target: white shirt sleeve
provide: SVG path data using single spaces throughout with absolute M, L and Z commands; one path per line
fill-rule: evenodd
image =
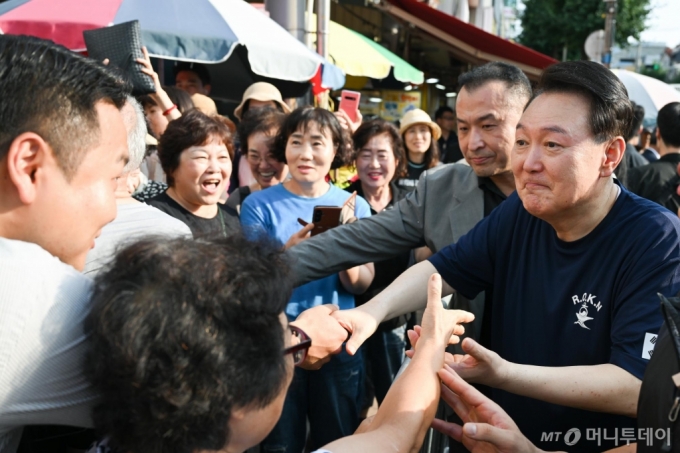
M 14 451 L 10 445 L 24 424 L 58 424 L 87 427 L 92 425 L 90 414 L 97 396 L 83 374 L 84 359 L 87 349 L 88 336 L 84 328 L 84 321 L 89 313 L 92 281 L 34 244 L 0 238 L 0 451 Z

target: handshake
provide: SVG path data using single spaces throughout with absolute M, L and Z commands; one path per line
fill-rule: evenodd
M 312 307 L 301 313 L 291 325 L 298 327 L 308 334 L 313 341 L 308 351 L 306 360 L 300 366 L 305 369 L 312 370 L 318 369 L 330 360 L 331 356 L 341 352 L 344 343 L 346 343 L 346 350 L 350 355 L 354 355 L 358 349 L 376 330 L 379 324 L 384 321 L 383 316 L 367 305 L 348 310 L 339 310 L 337 306 L 330 304 Z M 442 310 L 446 315 L 446 320 L 443 324 L 453 325 L 453 333 L 449 340 L 449 344 L 457 344 L 465 330 L 461 324 L 471 322 L 474 318 L 473 314 L 460 310 Z M 410 331 L 409 336 L 413 345 L 418 336 L 414 336 Z M 418 327 L 417 331 L 419 335 L 422 328 Z

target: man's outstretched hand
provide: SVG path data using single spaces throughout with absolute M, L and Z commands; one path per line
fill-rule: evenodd
M 291 323 L 302 330 L 311 338 L 312 342 L 311 346 L 308 351 L 306 360 L 299 366 L 304 369 L 313 370 L 321 368 L 321 366 L 329 361 L 332 355 L 337 354 L 342 351 L 342 345 L 347 339 L 348 333 L 331 314 L 338 311 L 337 305 L 328 304 L 314 307 L 302 312 L 295 321 Z
M 351 355 L 355 355 L 358 349 L 376 330 L 380 322 L 369 310 L 365 310 L 363 306 L 357 308 L 346 310 L 341 310 L 335 311 L 332 315 L 339 323 L 351 336 L 347 342 L 346 347 L 347 352 Z
M 442 433 L 453 438 L 464 445 L 471 453 L 541 453 L 520 431 L 514 422 L 503 409 L 465 381 L 452 370 L 446 366 L 438 373 L 441 380 L 441 396 L 464 422 L 464 426 L 435 419 L 432 423 L 432 427 Z

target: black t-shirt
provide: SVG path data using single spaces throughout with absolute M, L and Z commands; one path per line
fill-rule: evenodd
M 227 200 L 225 204 L 229 207 L 234 210 L 240 215 L 241 206 L 245 200 L 252 192 L 250 186 L 242 186 L 237 189 L 231 193 Z
M 489 177 L 478 177 L 478 186 L 483 190 L 484 217 L 488 217 L 494 209 L 508 198 L 495 184 Z M 493 288 L 489 288 L 485 293 L 485 301 L 483 315 L 481 322 L 479 342 L 486 347 L 490 347 L 491 329 L 491 322 L 493 310 Z M 479 389 L 485 392 L 487 389 Z
M 404 189 L 408 192 L 414 190 L 422 173 L 427 170 L 425 163 L 419 164 L 415 164 L 408 160 L 407 176 L 398 179 L 396 183 L 399 187 Z
M 218 203 L 218 213 L 214 218 L 210 219 L 199 217 L 191 213 L 170 197 L 166 192 L 147 201 L 148 204 L 177 219 L 185 223 L 190 229 L 195 238 L 201 238 L 222 235 L 226 237 L 236 233 L 240 231 L 240 224 L 237 212 L 228 206 Z
M 512 195 L 457 243 L 447 246 L 429 259 L 442 278 L 465 297 L 471 298 L 483 290 L 493 289 L 490 348 L 508 361 L 521 364 L 552 367 L 613 364 L 641 379 L 648 361 L 651 340 L 658 331 L 662 321 L 657 294 L 673 295 L 680 291 L 680 222 L 676 215 L 623 189 L 612 209 L 597 227 L 585 237 L 573 242 L 562 242 L 549 224 L 529 214 L 516 193 Z M 513 419 L 525 435 L 540 448 L 551 451 L 559 449 L 554 433 L 566 433 L 574 428 L 582 435 L 578 445 L 568 448 L 570 452 L 600 452 L 616 446 L 602 438 L 601 446 L 587 436 L 589 430 L 606 428 L 610 437 L 615 429 L 634 428 L 635 420 L 622 416 L 598 413 L 555 405 L 493 389 L 493 398 Z
M 445 164 L 458 162 L 460 160 L 464 157 L 460 148 L 457 135 L 452 130 L 446 140 L 443 135 L 438 140 L 438 145 L 440 153 L 440 161 Z
M 646 165 L 630 169 L 628 172 L 628 189 L 638 195 L 655 202 L 663 206 L 677 214 L 680 207 L 680 198 L 676 192 L 678 181 L 677 167 L 680 162 L 680 154 L 673 153 L 664 155 L 660 159 Z

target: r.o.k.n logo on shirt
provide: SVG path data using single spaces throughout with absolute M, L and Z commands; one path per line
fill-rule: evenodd
M 593 313 L 599 312 L 602 307 L 602 303 L 595 300 L 597 296 L 587 293 L 585 293 L 581 296 L 576 295 L 572 296 L 572 301 L 574 305 L 581 305 L 575 315 L 577 319 L 574 323 L 585 329 L 591 330 L 586 324 L 586 322 L 595 319 L 589 315 L 589 307 L 591 311 L 591 315 Z

